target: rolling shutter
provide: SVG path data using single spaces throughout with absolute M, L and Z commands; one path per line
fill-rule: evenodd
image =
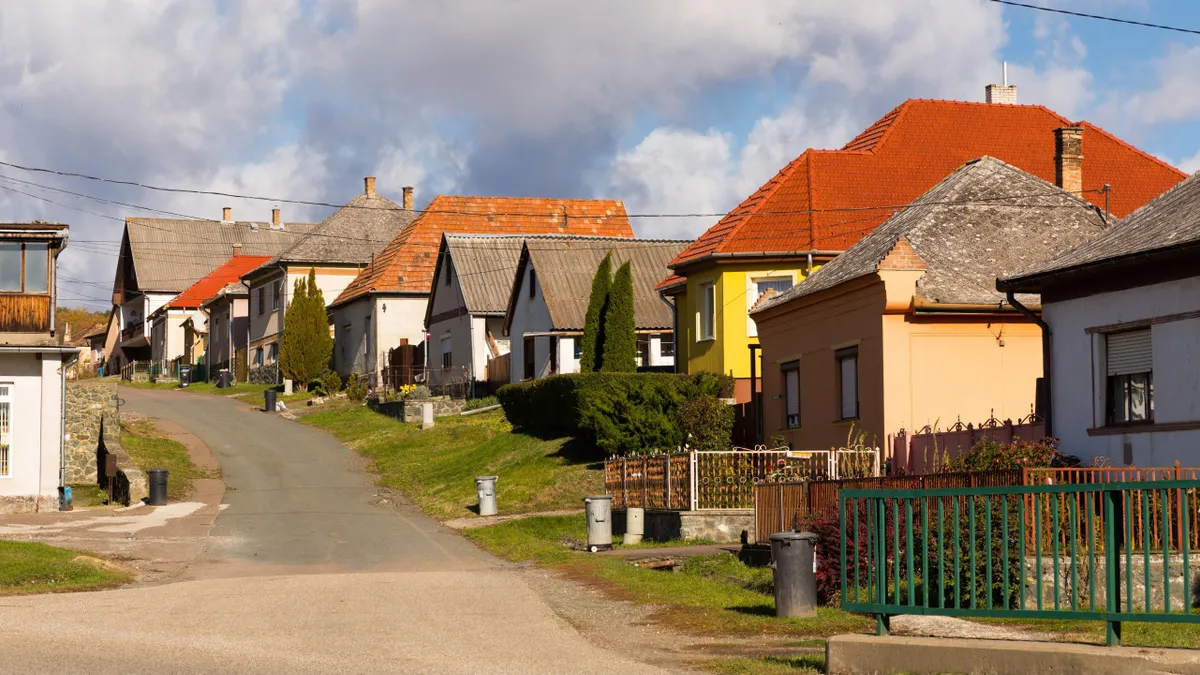
M 1134 374 L 1152 372 L 1152 352 L 1151 329 L 1146 329 L 1106 335 L 1107 347 L 1107 372 L 1108 376 Z
M 785 372 L 786 394 L 786 412 L 788 416 L 798 416 L 800 404 L 799 399 L 800 394 L 799 385 L 798 370 L 793 369 Z

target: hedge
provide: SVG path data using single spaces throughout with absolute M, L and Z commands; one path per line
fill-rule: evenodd
M 703 396 L 728 397 L 733 389 L 730 377 L 707 373 L 684 375 L 657 373 L 581 373 L 556 375 L 502 387 L 496 394 L 508 419 L 517 430 L 544 436 L 574 436 L 594 444 L 607 454 L 621 455 L 654 449 L 669 450 L 684 444 L 677 416 L 677 408 L 682 402 Z

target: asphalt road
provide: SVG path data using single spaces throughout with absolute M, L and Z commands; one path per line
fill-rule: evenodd
M 3 672 L 176 673 L 666 673 L 588 642 L 529 588 L 519 573 L 410 509 L 381 503 L 353 453 L 322 432 L 215 397 L 183 393 L 122 390 L 128 409 L 179 423 L 208 444 L 223 466 L 227 508 L 217 517 L 208 552 L 190 581 L 91 593 L 0 598 L 0 653 L 4 654 Z

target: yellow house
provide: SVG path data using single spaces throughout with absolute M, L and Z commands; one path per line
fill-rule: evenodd
M 965 165 L 801 284 L 765 302 L 751 314 L 758 324 L 763 353 L 764 435 L 782 435 L 796 448 L 826 448 L 843 444 L 852 426 L 880 446 L 887 434 L 938 424 L 948 426 L 960 418 L 978 423 L 992 416 L 1016 420 L 1030 413 L 1042 368 L 1041 331 L 1033 319 L 1040 310 L 1037 296 L 1019 296 L 1013 306 L 995 288 L 995 278 L 1042 262 L 1089 239 L 1104 229 L 1103 215 L 1081 198 L 996 159 L 986 157 Z

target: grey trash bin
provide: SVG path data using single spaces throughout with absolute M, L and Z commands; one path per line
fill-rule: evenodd
M 228 369 L 224 369 L 219 372 L 217 388 L 229 388 L 231 385 L 231 373 Z
M 158 506 L 167 504 L 168 469 L 159 469 L 151 469 L 146 471 L 149 484 L 149 491 L 148 504 Z
M 479 515 L 484 516 L 489 516 L 496 515 L 498 511 L 495 486 L 498 476 L 482 476 L 475 479 L 477 487 L 479 511 Z
M 812 533 L 788 531 L 770 535 L 776 613 L 776 617 L 815 617 L 817 609 L 815 540 L 818 536 Z
M 192 369 L 190 365 L 180 365 L 178 372 L 178 383 L 179 387 L 184 388 L 188 387 L 191 381 Z
M 612 496 L 590 496 L 584 498 L 587 521 L 587 546 L 589 551 L 609 550 L 613 548 L 612 539 Z
M 267 412 L 276 412 L 276 404 L 277 392 L 273 389 L 266 389 L 264 392 L 265 405 L 264 410 Z

